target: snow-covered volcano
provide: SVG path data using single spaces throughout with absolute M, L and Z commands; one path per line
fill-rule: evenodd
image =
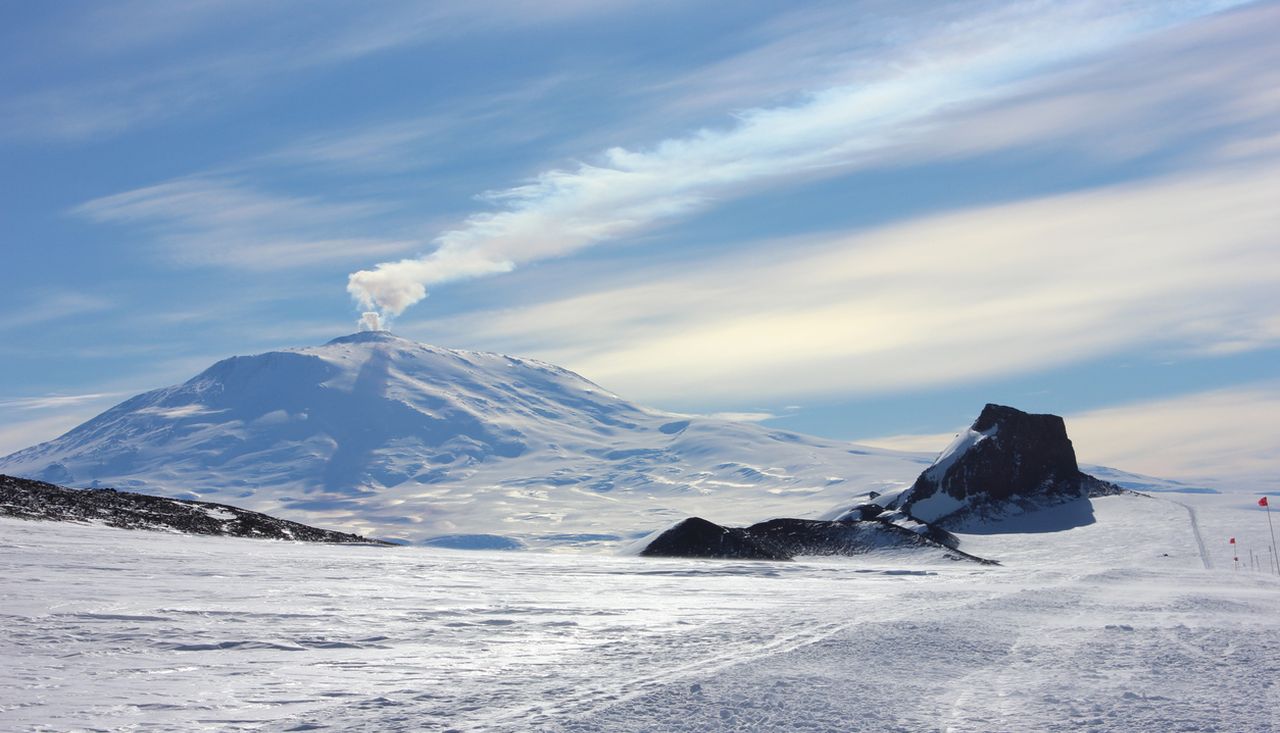
M 538 361 L 423 345 L 383 332 L 361 332 L 318 346 L 224 359 L 184 384 L 137 395 L 58 438 L 0 459 L 0 472 L 79 486 L 112 486 L 174 496 L 227 502 L 305 522 L 378 536 L 420 540 L 457 535 L 445 542 L 479 545 L 518 541 L 534 545 L 625 539 L 693 514 L 712 513 L 728 522 L 748 523 L 778 516 L 810 516 L 826 511 L 860 491 L 908 484 L 930 458 L 770 430 L 758 425 L 660 412 L 627 402 L 572 372 Z

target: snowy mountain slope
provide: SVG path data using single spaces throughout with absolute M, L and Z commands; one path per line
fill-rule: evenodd
M 441 535 L 500 535 L 536 545 L 613 541 L 647 532 L 690 515 L 713 513 L 724 522 L 749 523 L 779 516 L 810 516 L 827 510 L 859 491 L 900 487 L 931 461 L 929 456 L 870 448 L 771 430 L 757 425 L 666 413 L 634 405 L 569 371 L 538 361 L 422 345 L 382 332 L 362 332 L 317 346 L 225 359 L 185 383 L 135 396 L 58 438 L 0 459 L 0 472 L 76 486 L 109 486 L 178 497 L 222 501 L 300 521 L 369 535 L 418 541 Z

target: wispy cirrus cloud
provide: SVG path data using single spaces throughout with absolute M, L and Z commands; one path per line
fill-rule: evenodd
M 0 423 L 0 456 L 4 456 L 58 436 L 73 428 L 95 413 L 83 412 L 82 413 L 40 417 L 40 418 L 10 423 Z
M 578 371 L 621 393 L 643 399 L 773 403 L 797 396 L 870 394 L 964 383 L 1069 364 L 1139 347 L 1208 354 L 1241 346 L 1239 335 L 1251 334 L 1250 349 L 1280 345 L 1274 325 L 1280 314 L 1280 265 L 1273 236 L 1280 226 L 1280 162 L 1253 168 L 1231 168 L 939 215 L 873 230 L 760 242 L 712 258 L 683 263 L 680 275 L 660 268 L 623 272 L 580 293 L 519 308 L 401 325 L 448 341 L 534 354 Z
M 591 2 L 560 0 L 533 5 L 515 0 L 445 0 L 430 3 L 388 0 L 356 6 L 337 2 L 288 0 L 267 4 L 242 1 L 171 3 L 154 0 L 131 0 L 91 7 L 79 13 L 59 15 L 44 28 L 30 27 L 15 39 L 12 62 L 21 63 L 36 50 L 58 49 L 52 61 L 69 81 L 16 91 L 0 101 L 0 110 L 7 122 L 0 134 L 6 138 L 78 141 L 105 137 L 181 115 L 222 108 L 247 95 L 304 71 L 339 65 L 395 49 L 461 37 L 536 29 L 603 17 L 642 5 L 634 0 Z
M 978 26 L 991 21 L 990 11 L 998 6 L 985 0 L 964 0 L 946 4 L 912 5 L 872 1 L 862 2 L 794 4 L 776 15 L 742 29 L 729 39 L 737 49 L 682 74 L 642 81 L 634 93 L 652 97 L 667 114 L 684 112 L 738 110 L 794 103 L 821 89 L 830 89 L 877 81 L 902 61 L 902 49 L 918 43 L 927 44 L 948 26 L 963 34 L 965 23 L 979 17 Z
M 571 75 L 554 74 L 543 78 L 523 81 L 518 85 L 449 101 L 448 105 L 411 117 L 306 135 L 274 151 L 228 166 L 231 170 L 253 170 L 278 166 L 328 169 L 339 173 L 393 172 L 428 168 L 442 161 L 456 160 L 468 151 L 525 143 L 546 133 L 545 127 L 534 124 L 531 106 L 571 80 Z M 520 115 L 520 125 L 506 126 L 497 123 L 516 115 Z M 486 130 L 482 136 L 476 134 L 477 128 Z
M 0 457 L 60 435 L 93 416 L 118 399 L 124 392 L 113 391 L 82 394 L 52 394 L 30 397 L 0 399 Z
M 86 403 L 92 403 L 120 396 L 123 392 L 103 392 L 74 395 L 65 395 L 57 394 L 9 399 L 0 399 L 0 407 L 10 408 L 22 410 L 37 410 L 58 409 L 77 406 Z
M 1276 473 L 1280 468 L 1275 449 L 1280 440 L 1280 383 L 1273 381 L 1241 385 L 1119 405 L 1068 416 L 1068 428 L 1081 461 L 1152 475 L 1205 484 L 1215 488 L 1257 491 L 1274 486 Z
M 234 179 L 197 177 L 176 180 L 92 200 L 73 208 L 72 213 L 100 222 L 130 226 L 153 235 L 162 258 L 180 265 L 214 265 L 253 270 L 293 269 L 323 263 L 363 258 L 375 253 L 398 253 L 418 246 L 412 239 L 370 237 L 362 234 L 370 228 L 370 219 L 387 212 L 387 205 L 376 202 L 335 202 L 313 198 L 265 193 Z
M 112 302 L 102 297 L 86 294 L 47 289 L 28 292 L 25 305 L 0 315 L 0 330 L 39 326 L 46 323 L 67 318 L 106 311 L 114 307 Z
M 1162 151 L 1176 157 L 1205 157 L 1243 160 L 1278 151 L 1265 143 L 1275 136 L 1280 107 L 1280 50 L 1271 40 L 1271 31 L 1280 21 L 1280 5 L 1271 2 L 1172 30 L 1134 47 L 1055 74 L 1002 100 L 956 111 L 946 124 L 945 135 L 926 136 L 915 147 L 893 150 L 894 157 L 909 159 L 948 157 L 1048 145 L 1100 159 L 1127 160 Z M 1190 165 L 1205 164 L 1203 160 L 1192 159 Z
M 1095 3 L 1004 6 L 966 21 L 962 29 L 949 27 L 906 47 L 895 47 L 896 57 L 880 61 L 881 75 L 852 85 L 817 91 L 800 104 L 742 112 L 731 126 L 666 140 L 648 149 L 611 148 L 595 162 L 545 172 L 526 184 L 486 194 L 497 210 L 472 215 L 460 226 L 438 236 L 435 251 L 420 258 L 388 262 L 350 274 L 348 289 L 360 305 L 394 315 L 426 296 L 428 286 L 507 271 L 523 263 L 564 256 L 598 243 L 631 236 L 759 186 L 789 178 L 820 176 L 880 162 L 885 150 L 898 149 L 941 124 L 944 111 L 1010 96 L 1027 80 L 1058 65 L 1133 41 L 1145 33 L 1173 26 L 1239 3 L 1222 2 L 1143 5 L 1115 10 Z

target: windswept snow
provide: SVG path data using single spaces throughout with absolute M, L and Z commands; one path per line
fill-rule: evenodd
M 190 537 L 0 519 L 0 609 L 7 633 L 0 635 L 0 730 L 648 731 L 1268 731 L 1280 728 L 1280 579 L 1264 573 L 1232 570 L 1225 532 L 1257 543 L 1266 522 L 1242 497 L 1191 495 L 1214 567 L 1206 571 L 1185 509 L 1165 499 L 1122 495 L 1093 499 L 1097 522 L 1062 531 L 960 536 L 963 548 L 1000 558 L 1000 568 L 890 555 L 779 563 L 660 560 L 575 554 L 454 552 L 420 548 L 339 547 Z

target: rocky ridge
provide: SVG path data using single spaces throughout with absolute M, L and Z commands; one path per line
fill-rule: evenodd
M 165 531 L 199 535 L 255 538 L 327 543 L 389 545 L 385 542 L 357 535 L 322 529 L 223 504 L 158 497 L 106 488 L 86 489 L 71 489 L 44 482 L 0 475 L 0 515 L 22 519 L 100 524 L 117 528 Z

